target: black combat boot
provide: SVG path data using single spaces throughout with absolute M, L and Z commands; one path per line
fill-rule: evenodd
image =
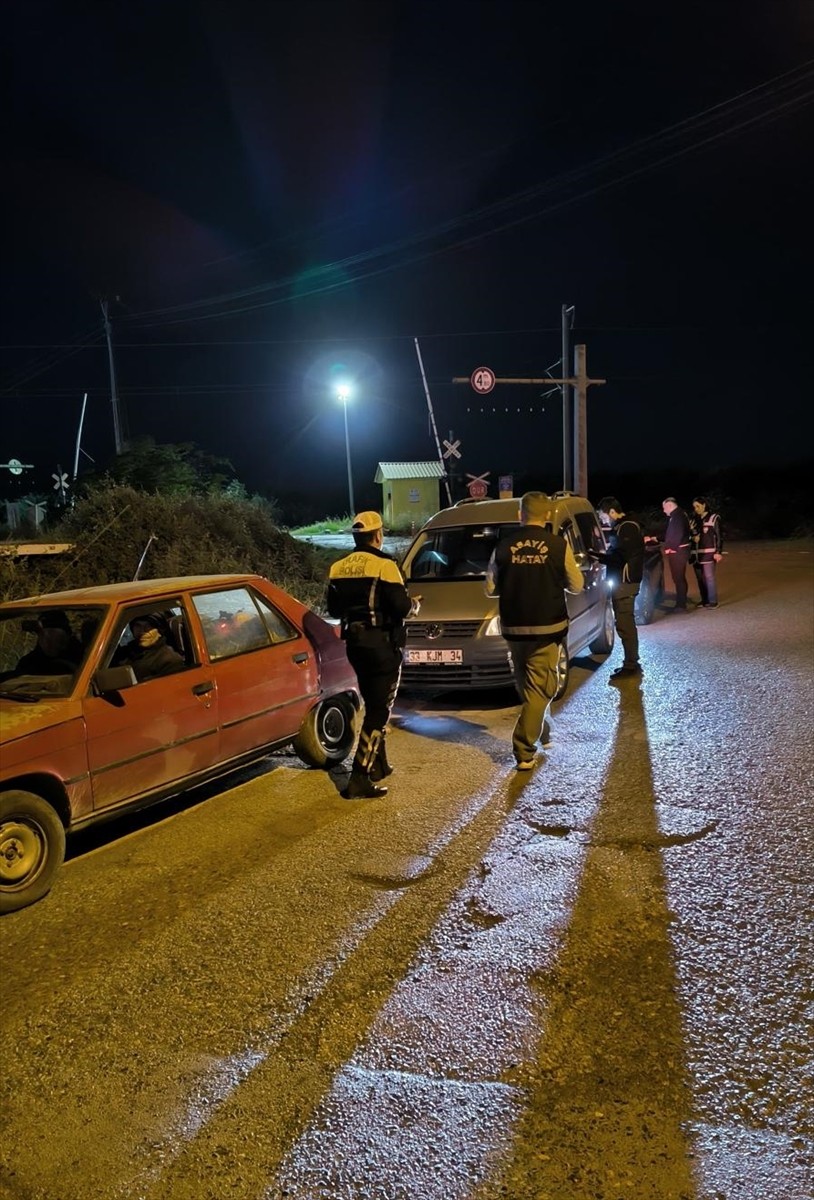
M 386 795 L 388 788 L 376 786 L 371 777 L 360 764 L 354 762 L 350 778 L 347 787 L 339 793 L 345 799 L 358 799 L 379 798 Z
M 370 771 L 370 779 L 374 782 L 378 782 L 390 775 L 394 773 L 394 769 L 389 763 L 386 752 L 386 742 L 383 735 L 379 742 L 375 758 Z

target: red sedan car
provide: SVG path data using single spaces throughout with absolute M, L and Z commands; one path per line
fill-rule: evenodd
M 0 914 L 20 909 L 47 894 L 64 857 L 66 834 L 126 810 L 153 803 L 289 744 L 307 765 L 325 769 L 344 760 L 353 748 L 360 704 L 355 677 L 335 628 L 281 589 L 257 575 L 221 575 L 131 582 L 57 593 L 0 605 Z

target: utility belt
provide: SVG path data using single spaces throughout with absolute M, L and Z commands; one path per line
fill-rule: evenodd
M 406 631 L 403 626 L 395 627 L 378 625 L 368 618 L 344 622 L 341 629 L 343 639 L 351 646 L 364 650 L 385 646 L 398 650 L 402 649 L 406 638 Z
M 370 617 L 342 621 L 341 628 L 342 636 L 348 640 L 360 639 L 371 633 L 389 637 L 391 631 Z

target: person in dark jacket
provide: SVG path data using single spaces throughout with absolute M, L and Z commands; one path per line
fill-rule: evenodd
M 498 542 L 488 564 L 485 586 L 486 594 L 498 596 L 501 631 L 509 646 L 515 682 L 523 701 L 513 733 L 512 744 L 518 770 L 529 770 L 535 765 L 538 739 L 546 740 L 547 712 L 557 690 L 556 669 L 560 645 L 567 636 L 568 624 L 565 591 L 576 593 L 584 588 L 584 580 L 569 543 L 550 530 L 552 501 L 544 492 L 528 492 L 521 498 L 520 518 L 524 528 L 505 531 Z
M 612 672 L 609 682 L 616 683 L 629 676 L 642 675 L 642 670 L 639 658 L 639 644 L 634 608 L 643 574 L 644 562 L 644 539 L 640 526 L 623 512 L 619 501 L 614 497 L 604 497 L 596 507 L 603 525 L 607 530 L 608 549 L 604 552 L 589 549 L 588 555 L 606 564 L 608 581 L 612 588 L 612 602 L 617 632 L 622 642 L 624 653 L 623 664 Z
M 663 546 L 664 552 L 673 582 L 675 593 L 675 605 L 673 611 L 677 613 L 687 613 L 687 586 L 686 571 L 689 561 L 692 538 L 687 514 L 678 504 L 674 497 L 667 497 L 662 504 L 662 508 L 667 518 L 667 527 L 665 533 Z
M 388 789 L 377 784 L 392 772 L 385 748 L 386 729 L 399 685 L 406 632 L 404 628 L 404 618 L 419 610 L 420 597 L 411 600 L 395 559 L 383 551 L 383 525 L 380 513 L 366 510 L 356 516 L 351 527 L 355 549 L 330 567 L 326 603 L 329 615 L 340 620 L 342 637 L 345 641 L 348 659 L 356 674 L 365 710 L 362 727 L 348 785 L 340 794 L 346 799 L 375 798 L 386 794 Z
M 183 658 L 167 641 L 167 625 L 162 615 L 156 613 L 143 615 L 133 619 L 130 623 L 130 628 L 133 638 L 118 660 L 116 665 L 127 665 L 131 666 L 139 683 L 172 674 L 185 669 L 186 664 Z
M 694 516 L 690 518 L 692 535 L 695 548 L 694 570 L 700 594 L 701 606 L 705 608 L 713 608 L 718 606 L 717 582 L 716 577 L 717 564 L 722 560 L 723 541 L 720 518 L 717 513 L 712 512 L 708 500 L 704 497 L 696 497 L 693 501 Z
M 36 622 L 37 642 L 33 649 L 20 658 L 14 670 L 13 675 L 42 675 L 73 674 L 83 657 L 83 647 L 72 631 L 67 615 L 61 610 L 45 610 L 38 617 Z

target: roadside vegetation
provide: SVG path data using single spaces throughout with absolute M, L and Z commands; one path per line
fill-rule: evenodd
M 61 555 L 0 558 L 0 597 L 5 600 L 103 583 L 133 579 L 141 561 L 140 579 L 186 575 L 246 572 L 262 574 L 317 610 L 322 608 L 327 570 L 338 554 L 298 540 L 278 527 L 274 514 L 262 501 L 221 493 L 199 495 L 193 493 L 153 494 L 110 481 L 95 487 L 58 521 L 48 525 L 47 541 L 71 543 L 74 549 Z
M 314 536 L 346 533 L 350 527 L 352 519 L 349 515 L 339 517 L 328 517 L 310 524 L 299 526 L 290 530 L 291 534 L 295 536 Z

